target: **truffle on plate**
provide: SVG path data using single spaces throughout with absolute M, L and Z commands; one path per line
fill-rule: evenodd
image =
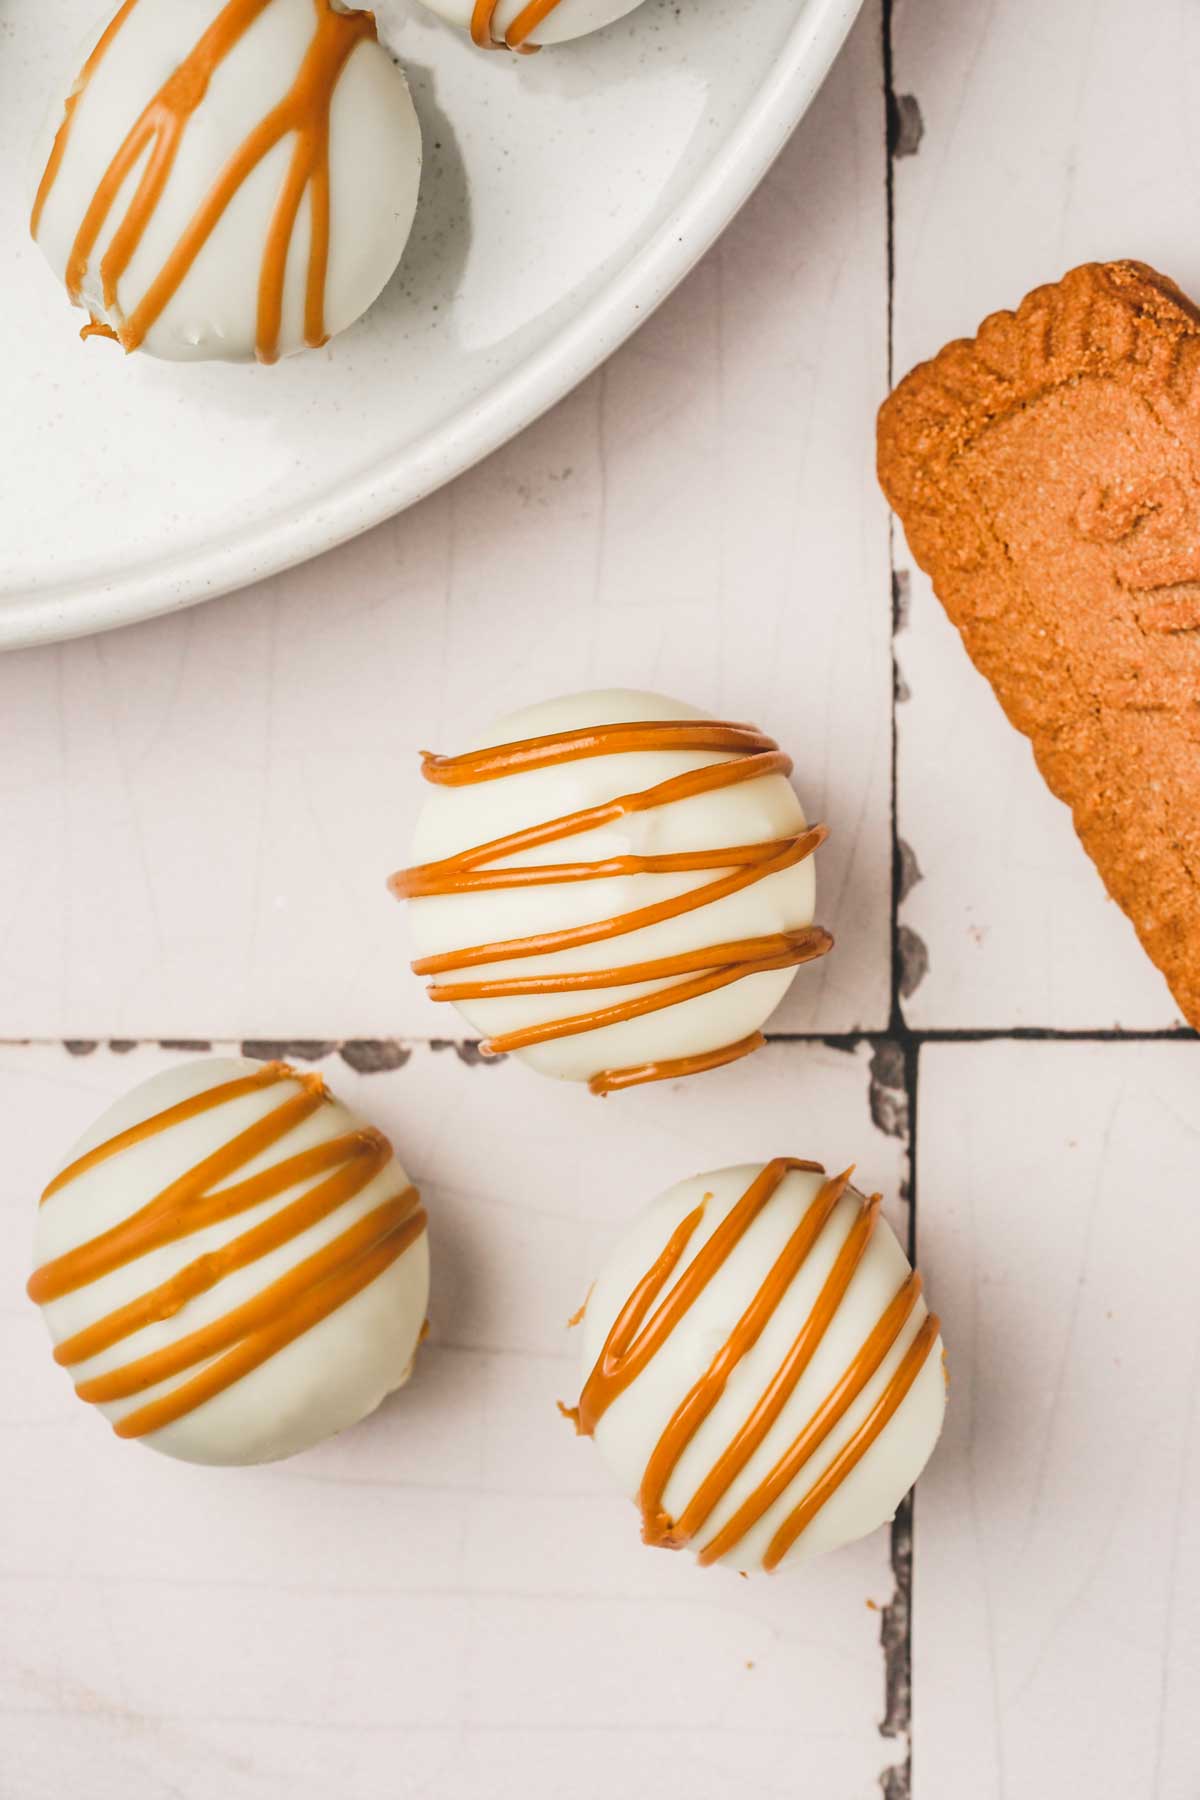
M 415 212 L 421 160 L 419 127 L 404 77 L 378 42 L 372 13 L 319 0 L 124 0 L 48 120 L 31 218 L 32 233 L 73 303 L 91 314 L 83 335 L 99 334 L 168 359 L 274 360 L 308 346 L 317 347 L 358 318 L 374 301 L 398 264 Z
M 617 1246 L 588 1297 L 583 1320 L 582 1394 L 570 1415 L 641 1509 L 646 1543 L 696 1551 L 702 1565 L 720 1561 L 745 1572 L 797 1562 L 856 1539 L 889 1519 L 931 1455 L 943 1422 L 946 1385 L 938 1318 L 926 1310 L 919 1280 L 878 1207 L 850 1186 L 850 1171 L 829 1178 L 819 1164 L 780 1157 L 768 1163 L 728 1168 L 681 1182 L 652 1203 Z
M 824 826 L 809 826 L 787 778 L 792 761 L 756 726 L 718 721 L 662 695 L 616 690 L 554 700 L 501 719 L 453 757 L 425 753 L 423 774 L 435 790 L 422 811 L 413 847 L 418 864 L 390 878 L 394 893 L 409 900 L 418 974 L 430 975 L 432 999 L 452 1002 L 485 1038 L 484 1053 L 515 1052 L 543 1074 L 587 1083 L 597 1093 L 714 1068 L 760 1048 L 762 1025 L 789 987 L 797 966 L 827 952 L 833 940 L 814 920 L 813 852 L 825 837 Z
M 291 1455 L 361 1419 L 408 1379 L 424 1326 L 430 1267 L 424 1212 L 387 1139 L 330 1096 L 319 1074 L 240 1059 L 205 1058 L 160 1072 L 114 1104 L 81 1139 L 42 1196 L 35 1236 L 35 1269 L 28 1286 L 81 1399 L 95 1403 L 118 1433 L 183 1460 L 213 1464 L 253 1463 Z

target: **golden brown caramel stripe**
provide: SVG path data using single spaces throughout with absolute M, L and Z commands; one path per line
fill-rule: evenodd
M 719 1047 L 711 1051 L 644 1063 L 615 1070 L 602 1070 L 588 1080 L 589 1092 L 600 1097 L 636 1086 L 703 1073 L 749 1056 L 764 1047 L 766 1040 L 762 1032 L 756 1030 L 734 1043 Z
M 493 962 L 552 953 L 596 942 L 607 942 L 647 926 L 687 915 L 801 862 L 827 837 L 826 827 L 814 826 L 764 860 L 734 869 L 730 874 L 691 889 L 680 895 L 585 925 L 431 955 L 415 960 L 411 966 L 416 974 L 441 974 Z
M 299 1077 L 285 1064 L 277 1061 L 266 1063 L 252 1074 L 206 1090 L 128 1128 L 76 1159 L 51 1180 L 40 1197 L 43 1203 L 79 1176 L 133 1144 L 243 1096 L 287 1079 L 304 1080 L 321 1087 L 320 1076 Z
M 507 48 L 526 54 L 531 53 L 540 47 L 528 45 L 527 40 L 532 33 L 556 8 L 561 0 L 529 0 L 506 32 L 504 42 Z
M 778 751 L 748 756 L 739 760 L 714 764 L 673 776 L 648 788 L 616 796 L 612 800 L 531 826 L 436 862 L 398 872 L 389 879 L 389 888 L 399 898 L 409 899 L 428 894 L 467 891 L 463 877 L 505 857 L 512 857 L 545 845 L 590 832 L 631 814 L 655 810 L 691 797 L 755 780 L 772 773 L 789 774 L 792 761 Z M 597 868 L 600 864 L 574 866 Z
M 758 938 L 732 941 L 642 963 L 599 970 L 511 977 L 430 986 L 429 999 L 441 1002 L 535 994 L 562 994 L 657 980 L 669 975 L 758 962 L 763 958 L 778 959 L 787 956 L 789 963 L 808 961 L 826 952 L 832 941 L 822 927 L 810 926 Z
M 338 1209 L 370 1183 L 390 1159 L 391 1147 L 381 1134 L 360 1133 L 318 1148 L 334 1153 L 327 1157 L 308 1152 L 301 1180 L 319 1171 L 321 1167 L 340 1162 L 334 1173 L 264 1221 L 217 1250 L 195 1259 L 164 1283 L 60 1343 L 53 1355 L 63 1367 L 86 1361 L 146 1326 L 175 1316 L 187 1302 L 212 1289 L 226 1277 L 284 1246 Z
M 774 1384 L 779 1393 L 765 1396 L 748 1425 L 717 1461 L 681 1519 L 673 1523 L 663 1510 L 662 1496 L 682 1453 L 724 1394 L 728 1380 L 745 1355 L 754 1347 L 833 1213 L 850 1179 L 850 1170 L 824 1183 L 748 1306 L 715 1357 L 673 1414 L 647 1465 L 639 1494 L 645 1542 L 683 1545 L 720 1500 L 753 1451 L 755 1431 L 759 1442 L 797 1381 L 808 1356 L 803 1357 L 791 1376 Z M 822 1311 L 820 1301 L 814 1315 L 808 1355 L 819 1340 L 866 1247 L 874 1221 L 871 1210 L 864 1230 L 856 1227 L 858 1242 L 852 1247 L 838 1296 Z
M 79 302 L 83 278 L 101 232 L 119 192 L 148 147 L 150 155 L 127 212 L 100 265 L 105 304 L 112 305 L 117 282 L 139 244 L 163 190 L 188 119 L 205 98 L 212 73 L 271 0 L 231 0 L 146 105 L 109 164 L 86 211 L 67 261 L 66 284 L 71 298 Z M 118 335 L 125 342 L 124 328 Z
M 309 169 L 308 188 L 310 215 L 310 253 L 305 295 L 305 341 L 310 347 L 319 346 L 328 340 L 324 309 L 327 286 L 332 223 L 332 204 L 329 148 L 330 112 L 328 108 L 320 116 L 307 159 Z M 260 294 L 259 340 L 278 343 L 286 262 L 291 240 L 291 228 L 287 238 L 272 254 L 283 256 L 283 276 L 271 285 L 271 325 L 265 326 L 262 319 L 262 299 Z M 296 221 L 292 214 L 292 229 Z
M 270 220 L 261 270 L 256 313 L 256 341 L 260 360 L 273 361 L 276 356 L 283 311 L 283 294 L 286 260 L 303 200 L 313 181 L 319 139 L 309 134 L 295 146 Z M 243 151 L 244 163 L 236 184 L 240 187 L 267 154 L 291 130 L 286 105 L 262 122 L 269 127 L 260 142 L 249 142 Z M 225 203 L 219 201 L 220 209 L 214 216 L 205 208 L 189 229 L 192 239 L 183 251 L 190 266 L 225 209 Z M 310 256 L 304 308 L 305 340 L 312 348 L 324 342 L 324 322 L 319 322 L 314 339 L 311 322 L 313 260 Z M 318 225 L 314 212 L 314 234 Z
M 345 64 L 359 43 L 375 36 L 375 20 L 368 11 L 338 12 L 325 0 L 314 0 L 314 33 L 291 88 L 251 131 L 224 166 L 137 305 L 120 324 L 115 334 L 127 352 L 137 348 L 175 295 L 216 226 L 251 174 L 278 143 L 292 136 L 291 157 L 266 240 L 260 272 L 257 317 L 257 354 L 264 363 L 276 360 L 287 265 L 303 196 L 310 196 L 310 243 L 305 292 L 305 340 L 314 347 L 326 341 L 324 310 L 330 234 L 329 179 L 329 121 L 333 95 Z M 161 200 L 187 126 L 204 99 L 212 77 L 271 0 L 230 0 L 142 111 L 106 169 L 85 212 L 68 259 L 65 284 L 76 303 L 99 236 L 127 180 L 144 156 L 145 164 L 132 197 L 99 265 L 105 307 L 117 307 L 119 282 L 142 241 Z M 42 179 L 30 224 L 35 236 L 44 203 L 62 164 L 74 105 L 132 6 L 129 0 L 85 64 Z
M 699 1560 L 705 1566 L 720 1558 L 765 1514 L 822 1444 L 877 1371 L 903 1329 L 921 1292 L 920 1278 L 913 1272 L 897 1293 L 848 1369 L 772 1470 L 734 1516 L 702 1550 Z M 822 1507 L 877 1435 L 863 1439 L 857 1456 L 845 1462 L 841 1452 L 792 1515 L 791 1521 L 805 1514 L 789 1540 L 788 1547 Z M 903 1363 L 880 1399 L 885 1403 L 903 1369 Z M 878 1406 L 864 1423 L 864 1429 L 878 1413 Z M 881 1415 L 878 1430 L 887 1421 Z M 938 1328 L 934 1317 L 933 1337 Z M 764 1567 L 775 1566 L 764 1559 Z
M 464 786 L 577 760 L 636 751 L 724 750 L 741 757 L 760 751 L 779 753 L 775 741 L 752 725 L 708 720 L 682 720 L 616 723 L 537 737 L 473 751 L 456 757 L 445 757 L 429 752 L 422 752 L 422 776 L 436 785 Z
M 80 304 L 82 283 L 98 237 L 112 206 L 114 196 L 148 150 L 148 155 L 131 204 L 111 240 L 101 264 L 102 293 L 106 307 L 114 304 L 119 283 L 144 234 L 145 226 L 160 201 L 174 163 L 191 109 L 172 113 L 164 97 L 147 108 L 118 151 L 100 188 L 95 194 L 73 246 L 66 272 L 66 283 L 71 299 Z M 203 99 L 203 87 L 197 87 L 194 104 Z
M 529 45 L 519 40 L 509 42 L 509 33 L 501 38 L 496 37 L 493 30 L 494 18 L 500 0 L 474 0 L 470 29 L 473 41 L 480 48 L 498 50 L 508 48 L 525 55 L 534 54 L 538 47 Z M 550 11 L 558 4 L 558 0 L 550 0 Z
M 608 1384 L 619 1378 L 627 1363 L 628 1353 L 652 1306 L 675 1270 L 702 1219 L 707 1201 L 707 1194 L 700 1204 L 681 1220 L 657 1259 L 634 1289 L 611 1327 L 600 1356 L 585 1385 L 578 1407 L 570 1408 L 560 1405 L 560 1412 L 572 1421 L 578 1435 L 592 1435 L 596 1424 L 609 1404 Z M 623 1386 L 628 1386 L 640 1369 L 626 1375 Z
M 325 1101 L 323 1086 L 308 1082 L 294 1095 L 173 1181 L 135 1214 L 36 1270 L 26 1287 L 30 1297 L 41 1305 L 70 1293 L 160 1247 L 244 1211 L 288 1189 L 307 1174 L 329 1166 L 332 1146 L 323 1144 L 316 1152 L 305 1152 L 233 1186 L 216 1187 L 308 1118 Z M 343 1141 L 338 1160 L 346 1155 Z
M 409 887 L 409 898 L 423 895 L 518 889 L 625 878 L 646 874 L 687 873 L 719 868 L 758 867 L 793 847 L 793 838 L 715 849 L 641 855 L 627 854 L 599 860 L 493 869 L 465 869 L 432 885 Z
M 500 50 L 507 49 L 523 55 L 535 54 L 540 47 L 526 42 L 535 29 L 556 9 L 561 0 L 530 0 L 515 17 L 502 37 L 496 37 L 494 30 L 494 19 L 500 0 L 475 0 L 470 27 L 472 39 L 480 48 Z
M 912 1272 L 893 1299 L 853 1361 L 805 1427 L 730 1520 L 704 1548 L 700 1556 L 701 1564 L 709 1564 L 725 1554 L 771 1507 L 822 1444 L 877 1371 L 903 1329 L 921 1292 L 920 1278 Z
M 763 1557 L 763 1568 L 769 1571 L 776 1567 L 796 1540 L 881 1434 L 905 1398 L 923 1367 L 941 1328 L 937 1315 L 931 1313 L 924 1321 L 893 1377 L 863 1424 L 775 1535 Z
M 698 1252 L 647 1323 L 649 1310 L 676 1268 L 704 1214 L 707 1198 L 681 1222 L 647 1275 L 640 1282 L 615 1321 L 596 1364 L 583 1388 L 578 1411 L 580 1434 L 590 1435 L 608 1407 L 641 1374 L 772 1196 L 790 1170 L 824 1173 L 819 1165 L 779 1157 L 768 1163 Z
M 41 178 L 31 213 L 30 234 L 36 237 L 45 203 L 59 172 L 68 142 L 74 112 L 94 73 L 120 29 L 134 8 L 138 0 L 124 0 L 86 60 L 64 104 L 64 116 L 57 130 L 46 166 Z
M 292 133 L 295 138 L 291 168 L 278 201 L 261 269 L 258 320 L 258 353 L 261 361 L 276 360 L 286 269 L 300 207 L 306 192 L 310 200 L 310 244 L 305 293 L 305 343 L 314 348 L 326 343 L 325 300 L 331 226 L 329 152 L 330 117 L 333 94 L 345 64 L 360 42 L 376 37 L 375 19 L 369 11 L 345 16 L 327 8 L 319 13 L 317 31 L 279 120 L 283 134 Z M 266 120 L 257 128 L 266 146 L 256 160 L 276 141 Z
M 701 1565 L 708 1565 L 727 1553 L 780 1497 L 824 1441 L 875 1374 L 902 1331 L 921 1292 L 920 1277 L 913 1272 L 908 1277 L 872 1331 L 853 1362 L 800 1433 L 750 1496 L 700 1552 Z
M 415 1191 L 410 1187 L 376 1207 L 324 1247 L 296 1265 L 243 1304 L 168 1345 L 103 1374 L 79 1382 L 75 1389 L 81 1399 L 97 1404 L 110 1403 L 136 1395 L 211 1358 L 291 1316 L 312 1289 L 340 1275 L 386 1239 L 392 1239 L 402 1227 L 422 1217 Z
M 239 1342 L 232 1350 L 179 1388 L 125 1416 L 113 1426 L 118 1437 L 139 1437 L 160 1429 L 218 1395 L 345 1304 L 391 1266 L 421 1234 L 427 1221 L 423 1210 L 419 1210 L 352 1260 L 337 1265 L 315 1285 L 296 1292 L 295 1297 L 280 1295 L 290 1303 Z
M 823 954 L 833 943 L 826 933 L 802 950 L 790 945 L 771 955 L 745 957 L 643 996 L 585 1012 L 494 1035 L 479 1046 L 485 1055 L 501 1055 L 535 1044 L 580 1034 L 645 1015 L 720 989 L 753 974 L 792 967 Z M 661 970 L 642 977 L 643 981 L 657 978 Z
M 807 1368 L 868 1249 L 878 1215 L 878 1196 L 860 1213 L 843 1244 L 812 1311 L 781 1364 L 747 1418 L 683 1510 L 669 1537 L 672 1545 L 688 1543 L 703 1526 L 769 1433 Z M 741 1536 L 768 1503 L 762 1483 L 740 1511 L 737 1535 Z

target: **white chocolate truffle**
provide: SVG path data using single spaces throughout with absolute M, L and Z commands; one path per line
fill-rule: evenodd
M 878 1207 L 849 1187 L 849 1172 L 829 1179 L 819 1165 L 779 1159 L 767 1164 L 729 1168 L 683 1181 L 653 1202 L 619 1244 L 589 1296 L 584 1316 L 581 1401 L 573 1416 L 579 1431 L 593 1436 L 605 1462 L 641 1508 L 646 1543 L 694 1550 L 702 1563 L 722 1562 L 744 1572 L 792 1564 L 857 1539 L 888 1520 L 923 1468 L 940 1433 L 947 1397 L 938 1319 L 926 1311 L 918 1279 Z
M 469 33 L 476 44 L 484 48 L 503 48 L 526 52 L 578 38 L 614 23 L 635 9 L 642 0 L 424 0 L 424 4 L 450 23 Z
M 271 360 L 326 341 L 358 318 L 374 302 L 398 263 L 414 217 L 421 164 L 419 126 L 404 77 L 377 40 L 372 14 L 320 0 L 125 0 L 48 121 L 31 218 L 32 233 L 74 303 L 90 312 L 93 330 L 167 359 Z
M 813 852 L 825 830 L 809 826 L 787 778 L 791 761 L 756 727 L 709 720 L 694 708 L 656 694 L 616 690 L 565 697 L 504 717 L 455 758 L 425 756 L 424 775 L 436 788 L 420 815 L 413 850 L 419 865 L 391 878 L 393 892 L 410 899 L 411 930 L 421 953 L 413 971 L 433 976 L 430 997 L 455 1003 L 492 1054 L 512 1051 L 545 1075 L 588 1083 L 597 1093 L 719 1066 L 761 1046 L 760 1028 L 787 990 L 797 966 L 831 948 L 829 933 L 814 925 Z
M 423 1328 L 430 1282 L 425 1214 L 388 1141 L 328 1094 L 319 1075 L 247 1060 L 207 1058 L 165 1070 L 115 1103 L 81 1139 L 42 1197 L 35 1236 L 35 1271 L 28 1285 L 80 1397 L 97 1405 L 118 1432 L 180 1459 L 204 1464 L 245 1464 L 289 1456 L 360 1420 L 409 1377 Z

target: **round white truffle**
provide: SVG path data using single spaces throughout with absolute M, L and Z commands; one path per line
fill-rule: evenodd
M 471 34 L 480 47 L 493 46 L 514 49 L 530 49 L 559 44 L 608 26 L 633 11 L 642 0 L 547 0 L 467 0 L 424 0 L 424 4 L 450 23 Z
M 583 1387 L 576 1427 L 594 1437 L 605 1463 L 641 1507 L 646 1542 L 695 1550 L 704 1564 L 719 1561 L 745 1572 L 795 1563 L 858 1538 L 888 1520 L 926 1463 L 940 1432 L 947 1395 L 938 1319 L 929 1314 L 905 1254 L 877 1208 L 849 1185 L 849 1174 L 829 1179 L 818 1165 L 777 1162 L 728 1168 L 681 1182 L 652 1203 L 617 1246 L 588 1298 L 583 1327 Z
M 416 206 L 421 160 L 419 126 L 404 77 L 377 40 L 372 14 L 311 0 L 126 0 L 52 109 L 36 161 L 32 233 L 74 302 L 90 311 L 92 328 L 165 359 L 273 360 L 334 336 L 367 310 L 393 273 L 407 239 Z
M 759 1029 L 784 995 L 797 966 L 831 947 L 830 936 L 814 924 L 813 850 L 824 830 L 809 827 L 788 779 L 789 759 L 757 728 L 713 721 L 692 707 L 657 694 L 617 690 L 561 698 L 502 718 L 455 758 L 426 757 L 424 773 L 435 789 L 420 815 L 412 851 L 418 865 L 391 878 L 394 892 L 410 899 L 411 927 L 433 998 L 454 1002 L 492 1054 L 513 1051 L 544 1075 L 590 1083 L 599 1092 L 716 1066 L 760 1046 Z
M 42 1197 L 35 1235 L 35 1270 L 28 1286 L 80 1397 L 95 1403 L 118 1432 L 182 1460 L 210 1464 L 252 1463 L 293 1455 L 366 1416 L 409 1377 L 425 1319 L 429 1280 L 428 1243 L 420 1201 L 386 1140 L 327 1093 L 319 1075 L 247 1060 L 209 1058 L 164 1070 L 115 1103 L 80 1140 Z

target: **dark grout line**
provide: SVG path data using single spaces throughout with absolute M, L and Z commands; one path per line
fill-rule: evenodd
M 862 1043 L 893 1042 L 905 1050 L 943 1043 L 980 1043 L 1018 1041 L 1122 1043 L 1185 1042 L 1200 1040 L 1200 1032 L 1185 1026 L 1154 1029 L 1015 1027 L 921 1028 L 908 1026 L 893 1000 L 893 1016 L 886 1027 L 841 1033 L 799 1032 L 767 1032 L 768 1043 L 821 1043 L 837 1049 L 852 1050 Z
M 906 1747 L 905 1761 L 885 1768 L 878 1779 L 884 1800 L 911 1800 L 911 1617 L 914 1497 L 912 1491 L 901 1502 L 891 1525 L 890 1554 L 895 1586 L 891 1601 L 882 1609 L 880 1636 L 885 1666 L 885 1711 L 879 1726 L 880 1736 L 890 1740 L 901 1739 Z
M 889 1548 L 894 1593 L 881 1618 L 880 1640 L 884 1662 L 884 1715 L 879 1726 L 881 1737 L 902 1743 L 903 1759 L 882 1769 L 878 1782 L 884 1800 L 911 1800 L 912 1754 L 912 1592 L 915 1538 L 914 1504 L 911 1493 L 897 1510 L 891 1526 Z M 901 685 L 896 643 L 900 627 L 900 600 L 895 563 L 895 522 L 888 512 L 888 562 L 891 617 L 891 755 L 890 782 L 891 870 L 890 915 L 890 1013 L 888 1035 L 901 1049 L 908 1108 L 908 1256 L 916 1267 L 918 1192 L 917 1154 L 919 1041 L 909 1030 L 903 1014 L 900 986 L 903 971 L 899 919 L 903 874 L 898 815 L 898 738 L 897 697 Z M 884 119 L 886 254 L 886 380 L 889 391 L 893 383 L 895 268 L 895 120 L 897 115 L 893 47 L 893 0 L 881 0 L 881 49 Z
M 466 1061 L 490 1064 L 506 1060 L 479 1056 L 477 1038 L 402 1036 L 392 1037 L 348 1036 L 344 1038 L 284 1040 L 229 1037 L 174 1039 L 149 1035 L 137 1038 L 69 1038 L 30 1036 L 0 1037 L 0 1048 L 64 1048 L 84 1057 L 102 1047 L 121 1054 L 144 1047 L 199 1054 L 230 1048 L 252 1055 L 291 1055 L 301 1060 L 316 1060 L 337 1053 L 364 1073 L 401 1066 L 404 1050 L 416 1047 L 455 1051 Z M 1018 1027 L 916 1028 L 907 1025 L 893 1000 L 893 1015 L 886 1026 L 841 1032 L 766 1032 L 768 1044 L 822 1046 L 851 1053 L 861 1045 L 895 1045 L 904 1053 L 906 1086 L 916 1089 L 916 1056 L 924 1046 L 1021 1041 L 1111 1044 L 1200 1042 L 1200 1032 L 1185 1026 L 1154 1029 Z

